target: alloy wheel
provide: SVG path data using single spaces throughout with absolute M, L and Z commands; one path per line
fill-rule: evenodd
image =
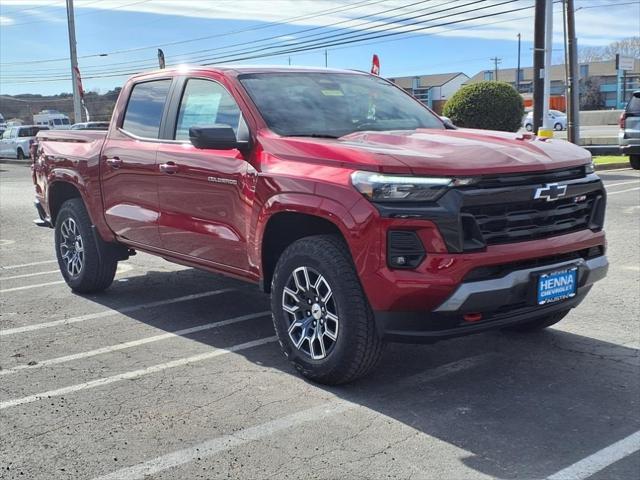
M 289 321 L 288 334 L 295 347 L 313 360 L 320 360 L 326 358 L 334 348 L 337 340 L 339 324 L 339 319 L 337 307 L 331 286 L 322 274 L 310 267 L 303 266 L 295 269 L 288 278 L 282 297 L 282 308 Z
M 63 221 L 60 230 L 62 240 L 59 246 L 62 260 L 67 273 L 72 277 L 77 277 L 81 272 L 84 265 L 84 243 L 77 224 L 73 218 L 69 217 Z

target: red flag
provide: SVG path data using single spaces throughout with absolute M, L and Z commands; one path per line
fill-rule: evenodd
M 84 92 L 80 73 L 80 72 L 78 68 L 79 67 L 74 67 L 75 70 L 77 82 L 78 92 L 80 96 L 81 100 L 84 96 Z
M 379 58 L 377 54 L 374 54 L 372 59 L 372 63 L 371 72 L 374 75 L 379 75 L 380 73 L 380 63 Z

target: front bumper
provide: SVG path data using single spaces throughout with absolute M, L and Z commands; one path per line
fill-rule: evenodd
M 576 306 L 581 302 L 595 282 L 605 277 L 608 269 L 608 259 L 603 255 L 589 259 L 580 259 L 555 263 L 513 271 L 501 277 L 461 283 L 438 307 L 431 311 L 404 312 L 392 311 L 376 311 L 375 316 L 379 334 L 387 340 L 412 343 L 429 343 L 444 339 L 476 333 L 520 323 L 556 312 L 567 310 Z M 575 297 L 547 305 L 541 306 L 537 305 L 533 293 L 536 287 L 535 274 L 562 269 L 573 266 L 578 267 L 578 287 Z M 463 317 L 467 313 L 482 314 L 482 319 L 474 322 L 465 321 Z

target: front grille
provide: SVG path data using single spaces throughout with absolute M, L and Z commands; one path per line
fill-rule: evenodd
M 572 232 L 589 228 L 592 212 L 598 196 L 598 192 L 592 192 L 586 195 L 566 198 L 555 201 L 536 200 L 520 202 L 472 206 L 463 207 L 462 212 L 473 215 L 484 240 L 487 245 L 491 245 L 526 240 L 533 240 Z

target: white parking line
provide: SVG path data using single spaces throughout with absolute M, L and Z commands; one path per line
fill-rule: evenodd
M 117 344 L 92 350 L 50 359 L 40 361 L 32 365 L 20 365 L 10 369 L 0 370 L 0 376 L 15 373 L 21 370 L 30 369 L 57 364 L 63 363 L 75 360 L 82 359 L 151 343 L 181 336 L 185 336 L 191 334 L 210 329 L 227 326 L 265 316 L 270 314 L 269 310 L 256 313 L 250 314 L 219 321 L 166 333 L 141 339 Z
M 16 279 L 32 277 L 36 276 L 45 275 L 56 273 L 58 273 L 61 271 L 58 269 L 54 270 L 42 272 L 40 272 L 25 274 L 17 275 L 6 277 L 0 277 L 0 282 L 3 281 Z
M 277 340 L 276 336 L 271 336 L 225 348 L 215 348 L 211 351 L 151 366 L 137 370 L 122 373 L 107 377 L 100 378 L 90 381 L 20 398 L 0 402 L 0 410 L 37 401 L 43 399 L 60 396 L 79 391 L 100 387 L 121 381 L 135 379 L 147 375 L 165 370 L 203 361 L 223 355 L 251 348 L 273 342 Z
M 605 181 L 605 186 L 608 188 L 621 185 L 625 185 L 633 183 L 638 183 L 638 180 L 629 180 L 631 181 L 617 182 L 619 183 L 607 184 Z
M 640 187 L 639 187 L 628 189 L 607 193 L 607 196 L 615 195 L 618 194 L 623 193 L 640 190 Z
M 296 427 L 358 408 L 368 409 L 358 403 L 343 399 L 336 399 L 321 405 L 314 407 L 261 424 L 243 429 L 224 436 L 217 437 L 194 446 L 163 455 L 151 460 L 98 477 L 94 480 L 126 480 L 143 479 L 158 473 L 190 462 L 200 458 L 210 457 L 216 454 L 271 435 L 287 429 Z M 405 386 L 409 386 L 435 380 L 473 367 L 495 354 L 489 353 L 458 360 L 406 378 L 394 385 L 394 389 L 401 389 Z
M 61 325 L 66 325 L 109 316 L 128 313 L 140 310 L 158 307 L 197 299 L 234 291 L 233 287 L 224 289 L 215 290 L 168 299 L 124 307 L 118 310 L 112 309 L 94 313 L 47 322 L 0 330 L 0 337 L 4 336 L 33 331 L 45 328 L 49 328 Z
M 59 281 L 56 281 L 37 284 L 30 285 L 26 286 L 15 287 L 4 289 L 0 289 L 0 293 L 5 293 L 24 290 L 37 288 L 54 285 L 65 283 L 64 279 Z
M 547 480 L 584 480 L 607 467 L 624 458 L 640 450 L 640 431 L 639 431 L 599 451 L 548 477 Z
M 4 266 L 0 266 L 0 270 L 22 268 L 32 266 L 45 264 L 52 263 L 57 263 L 57 260 L 46 260 L 48 261 L 43 261 L 28 263 L 16 265 Z

